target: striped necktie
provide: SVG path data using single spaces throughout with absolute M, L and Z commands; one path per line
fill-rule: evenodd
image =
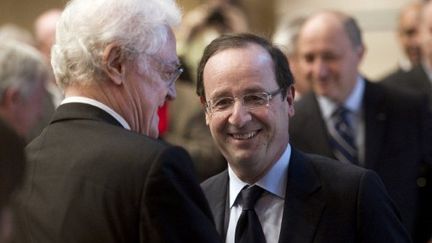
M 348 119 L 349 110 L 342 106 L 335 110 L 331 118 L 333 122 L 333 126 L 330 126 L 330 143 L 335 155 L 338 160 L 355 164 L 358 164 L 358 159 L 357 148 L 355 142 L 354 130 Z

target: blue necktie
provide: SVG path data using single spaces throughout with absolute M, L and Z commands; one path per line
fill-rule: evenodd
M 256 202 L 264 191 L 263 189 L 258 186 L 252 186 L 250 187 L 246 187 L 241 191 L 242 203 L 243 209 L 237 224 L 235 232 L 235 243 L 265 243 L 265 237 L 258 217 L 254 209 L 255 204 Z
M 333 113 L 332 118 L 334 126 L 330 130 L 330 136 L 331 134 L 330 143 L 332 148 L 337 159 L 344 162 L 350 162 L 348 163 L 358 164 L 358 159 L 357 148 L 355 142 L 354 130 L 351 125 L 348 119 L 348 115 L 350 111 L 344 107 L 340 107 Z

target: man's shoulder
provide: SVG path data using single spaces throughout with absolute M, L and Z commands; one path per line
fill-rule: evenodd
M 294 123 L 303 123 L 303 119 L 307 119 L 312 116 L 318 115 L 320 113 L 318 104 L 316 98 L 315 94 L 312 92 L 308 92 L 298 100 L 294 103 L 295 113 L 295 114 L 290 120 Z
M 369 176 L 376 176 L 376 174 L 372 171 L 355 165 L 338 161 L 330 158 L 315 154 L 311 154 L 300 152 L 304 158 L 302 161 L 304 168 L 319 181 L 319 184 L 328 192 L 332 192 L 337 193 L 344 192 L 349 193 L 363 183 L 363 179 Z
M 406 71 L 400 68 L 399 68 L 397 69 L 396 69 L 379 80 L 379 82 L 386 83 L 392 83 L 396 81 L 401 79 L 401 78 L 405 77 L 406 73 L 410 71 Z
M 227 185 L 228 179 L 228 172 L 229 171 L 225 170 L 209 178 L 203 182 L 201 184 L 202 189 L 205 191 L 214 190 Z
M 413 106 L 422 106 L 427 105 L 427 95 L 419 93 L 412 89 L 405 89 L 404 87 L 400 86 L 389 85 L 381 82 L 369 82 L 365 92 L 366 106 L 370 101 L 374 100 L 380 103 L 379 105 L 382 107 L 387 107 L 390 109 L 403 109 L 405 108 L 412 109 Z M 376 104 L 370 103 L 374 106 Z
M 209 202 L 216 202 L 218 201 L 226 195 L 228 188 L 228 172 L 229 171 L 225 170 L 220 173 L 209 178 L 203 182 L 201 183 L 201 187 L 206 197 Z
M 400 90 L 411 89 L 418 91 L 422 91 L 417 89 L 428 85 L 424 84 L 429 82 L 429 79 L 427 75 L 425 70 L 422 65 L 414 66 L 410 71 L 402 71 L 393 73 L 381 79 L 379 82 L 389 87 L 400 89 Z
M 354 175 L 360 175 L 365 173 L 369 170 L 352 164 L 346 163 L 330 158 L 316 154 L 306 153 L 302 153 L 305 158 L 304 163 L 308 163 L 312 165 L 316 172 L 320 175 L 324 176 L 337 174 L 343 177 L 351 178 Z

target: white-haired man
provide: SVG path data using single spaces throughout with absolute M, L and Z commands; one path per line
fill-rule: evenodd
M 30 130 L 40 116 L 42 107 L 42 99 L 44 83 L 48 76 L 48 70 L 44 62 L 43 58 L 36 49 L 26 44 L 16 41 L 6 39 L 0 42 L 0 117 L 23 138 L 27 136 Z
M 158 108 L 176 96 L 174 82 L 182 71 L 176 53 L 176 43 L 171 27 L 179 22 L 180 12 L 173 0 L 93 0 L 73 0 L 66 7 L 57 25 L 56 42 L 52 50 L 51 60 L 57 83 L 63 89 L 66 97 L 56 111 L 51 122 L 44 130 L 27 148 L 29 167 L 24 189 L 19 197 L 17 242 L 65 243 L 70 242 L 82 243 L 181 242 L 218 242 L 218 236 L 213 226 L 210 211 L 193 173 L 190 158 L 183 149 L 166 145 L 158 140 Z

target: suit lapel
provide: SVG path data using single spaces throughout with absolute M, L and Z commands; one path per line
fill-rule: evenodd
M 67 120 L 95 120 L 112 124 L 113 125 L 121 127 L 121 124 L 113 117 L 110 114 L 99 108 L 88 104 L 80 103 L 67 103 L 59 106 L 54 114 L 50 124 Z
M 371 83 L 367 81 L 363 100 L 365 119 L 364 117 L 365 125 L 365 139 L 364 143 L 365 147 L 365 167 L 373 169 L 375 164 L 378 159 L 380 149 L 383 142 L 383 135 L 385 130 L 385 126 L 387 118 L 387 115 L 385 111 L 385 106 L 386 106 L 383 93 L 378 85 Z
M 301 102 L 297 108 L 299 121 L 297 122 L 303 127 L 295 129 L 302 133 L 300 134 L 293 134 L 290 139 L 293 140 L 293 144 L 297 144 L 296 139 L 303 137 L 308 138 L 307 141 L 314 141 L 306 146 L 306 147 L 310 149 L 304 149 L 304 151 L 317 153 L 328 157 L 335 158 L 332 149 L 329 144 L 329 137 L 327 128 L 325 122 L 322 117 L 321 111 L 319 107 L 318 102 L 315 95 L 311 92 L 302 98 Z M 294 115 L 294 119 L 296 118 Z
M 314 235 L 325 205 L 322 192 L 320 189 L 321 186 L 314 171 L 314 169 L 310 162 L 299 152 L 293 149 L 288 170 L 288 176 L 285 203 L 280 236 L 279 243 L 300 242 L 312 242 Z
M 215 221 L 216 228 L 220 235 L 225 239 L 228 225 L 229 213 L 229 198 L 228 191 L 229 186 L 228 183 L 228 171 L 226 170 L 219 174 L 214 177 L 203 183 L 204 192 L 206 196 Z

